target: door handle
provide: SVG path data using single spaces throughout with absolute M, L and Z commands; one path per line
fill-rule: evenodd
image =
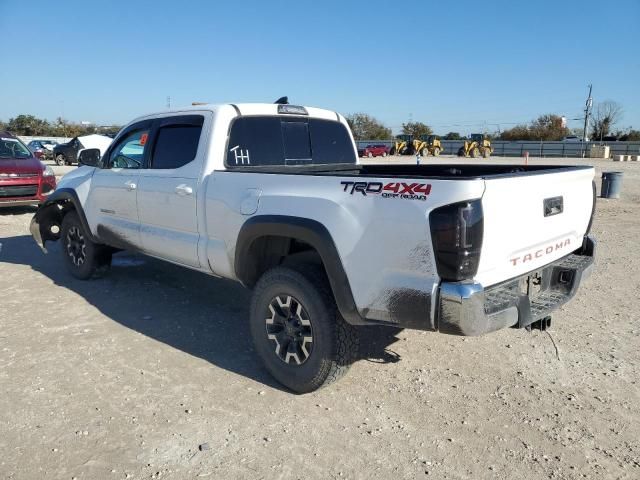
M 193 193 L 193 189 L 189 186 L 185 184 L 182 184 L 175 187 L 175 191 L 177 194 L 182 196 L 187 195 L 192 195 Z
M 127 189 L 127 190 L 131 191 L 136 190 L 137 186 L 136 182 L 128 181 L 126 183 L 125 181 L 125 185 Z

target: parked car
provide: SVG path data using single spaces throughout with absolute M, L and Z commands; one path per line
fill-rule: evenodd
M 77 158 L 78 153 L 83 149 L 90 148 L 99 148 L 103 153 L 113 140 L 111 138 L 104 135 L 94 134 L 83 136 L 75 137 L 66 143 L 56 145 L 53 149 L 53 153 L 54 159 L 57 165 L 70 165 L 78 163 Z
M 583 140 L 583 138 L 578 136 L 572 135 L 568 136 L 567 136 L 562 139 L 562 142 L 568 142 L 572 143 L 577 142 L 582 142 Z M 587 140 L 588 141 L 589 141 L 588 137 Z
M 42 159 L 53 159 L 53 147 L 59 143 L 49 140 L 32 140 L 26 145 L 29 149 L 37 158 Z
M 381 144 L 376 145 L 368 145 L 365 147 L 358 147 L 358 155 L 361 157 L 374 157 L 381 156 L 385 157 L 389 154 L 390 148 L 389 146 Z
M 32 153 L 18 138 L 7 132 L 0 132 L 0 207 L 38 204 L 42 202 L 55 190 L 56 182 L 54 173 L 51 167 L 45 165 L 39 160 Z
M 541 165 L 358 165 L 357 150 L 344 117 L 331 111 L 292 105 L 239 104 L 215 106 L 203 105 L 141 117 L 126 125 L 103 156 L 96 148 L 80 153 L 81 167 L 65 175 L 55 193 L 39 209 L 29 226 L 35 241 L 45 249 L 49 241 L 62 241 L 61 261 L 75 278 L 86 279 L 107 272 L 114 252 L 121 248 L 137 251 L 211 275 L 233 279 L 252 289 L 249 325 L 257 354 L 276 379 L 296 392 L 310 392 L 340 377 L 355 359 L 359 339 L 354 325 L 392 326 L 460 335 L 478 335 L 509 327 L 547 329 L 551 312 L 571 299 L 592 268 L 595 244 L 589 233 L 595 207 L 594 168 L 587 166 Z

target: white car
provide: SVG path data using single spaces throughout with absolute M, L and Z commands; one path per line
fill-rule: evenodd
M 562 142 L 573 142 L 571 143 L 577 142 L 581 142 L 583 141 L 582 137 L 571 135 L 573 136 L 567 136 L 562 139 Z M 588 137 L 586 141 L 589 141 Z
M 356 147 L 344 117 L 332 111 L 284 104 L 242 104 L 213 106 L 204 105 L 140 117 L 125 126 L 102 156 L 97 149 L 86 149 L 79 158 L 84 165 L 63 177 L 56 190 L 34 215 L 30 231 L 43 249 L 47 241 L 62 241 L 62 260 L 72 275 L 85 280 L 108 270 L 115 249 L 136 251 L 212 275 L 237 280 L 252 290 L 250 326 L 257 353 L 275 378 L 295 392 L 309 392 L 337 378 L 355 359 L 358 339 L 355 325 L 393 326 L 463 335 L 477 335 L 508 327 L 547 328 L 550 312 L 571 299 L 592 266 L 595 243 L 588 235 L 595 205 L 594 168 L 586 166 L 443 165 L 359 165 Z

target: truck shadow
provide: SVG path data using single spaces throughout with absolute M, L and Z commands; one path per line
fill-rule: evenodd
M 284 390 L 263 367 L 253 350 L 248 323 L 250 291 L 235 282 L 213 277 L 141 255 L 124 252 L 114 255 L 111 271 L 104 278 L 88 281 L 77 280 L 67 273 L 61 261 L 58 242 L 48 244 L 49 255 L 44 255 L 29 235 L 0 238 L 0 263 L 29 266 L 35 271 L 51 279 L 55 285 L 75 292 L 109 318 L 128 328 L 187 353 L 201 358 L 219 367 L 272 387 Z M 361 349 L 357 358 L 380 363 L 395 363 L 401 358 L 387 347 L 397 340 L 398 329 L 368 327 L 359 329 L 361 336 Z

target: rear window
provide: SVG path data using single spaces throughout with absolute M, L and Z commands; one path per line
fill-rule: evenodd
M 228 145 L 227 166 L 266 166 L 355 163 L 356 159 L 348 130 L 344 125 L 336 121 L 296 117 L 252 116 L 237 118 L 232 125 Z

